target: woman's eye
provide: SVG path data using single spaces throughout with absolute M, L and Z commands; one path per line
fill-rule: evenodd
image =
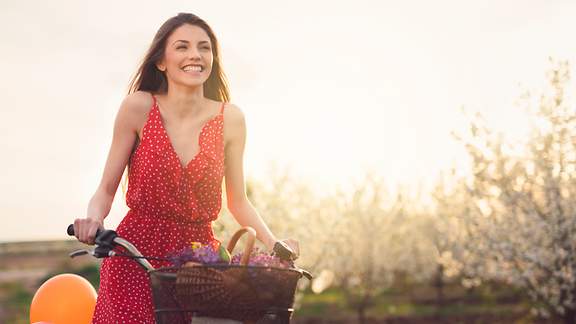
M 186 46 L 178 46 L 177 49 L 186 49 Z

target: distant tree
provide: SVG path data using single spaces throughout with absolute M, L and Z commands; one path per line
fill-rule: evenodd
M 403 195 L 388 193 L 381 179 L 370 174 L 349 193 L 342 193 L 334 206 L 333 216 L 336 220 L 327 243 L 329 248 L 323 256 L 323 267 L 333 272 L 335 276 L 334 282 L 343 292 L 346 304 L 357 312 L 359 323 L 366 323 L 367 311 L 374 306 L 376 297 L 390 287 L 394 280 L 396 273 L 407 272 L 411 274 L 421 273 L 418 242 L 421 242 L 411 226 L 411 216 L 406 213 L 406 202 Z
M 429 246 L 432 250 L 436 271 L 433 277 L 433 284 L 436 289 L 436 299 L 439 306 L 444 305 L 444 288 L 449 280 L 463 277 L 466 266 L 472 266 L 474 255 L 467 249 L 468 237 L 463 216 L 468 214 L 470 197 L 463 188 L 461 181 L 453 169 L 449 174 L 441 176 L 436 185 L 432 191 L 433 207 L 423 220 L 422 236 L 429 241 Z M 469 286 L 468 282 L 464 281 L 465 285 Z
M 471 213 L 464 215 L 471 244 L 467 247 L 487 261 L 478 272 L 484 277 L 499 278 L 525 288 L 535 300 L 535 306 L 543 313 L 551 313 L 562 317 L 565 323 L 576 323 L 576 107 L 570 104 L 569 88 L 570 70 L 568 62 L 554 62 L 548 74 L 548 86 L 533 106 L 529 104 L 536 98 L 528 94 L 523 99 L 531 114 L 533 125 L 532 133 L 524 144 L 513 144 L 504 139 L 503 135 L 493 131 L 478 117 L 472 119 L 468 136 L 461 138 L 466 147 L 472 163 L 472 176 L 467 182 L 467 191 L 473 202 L 470 206 Z

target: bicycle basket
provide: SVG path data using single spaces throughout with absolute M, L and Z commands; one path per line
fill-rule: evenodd
M 161 319 L 182 317 L 187 320 L 192 312 L 202 316 L 228 318 L 240 321 L 249 320 L 258 320 L 268 312 L 291 313 L 297 284 L 302 275 L 298 270 L 250 266 L 230 265 L 203 265 L 190 267 L 172 268 L 162 268 L 150 272 L 150 278 L 156 315 L 158 323 L 168 323 Z
M 218 264 L 210 265 L 195 264 L 191 266 L 160 268 L 149 272 L 157 323 L 190 323 L 191 315 L 234 319 L 240 321 L 256 321 L 261 318 L 267 313 L 291 314 L 293 310 L 294 297 L 298 281 L 303 275 L 302 270 L 246 265 L 254 242 L 255 234 L 252 229 L 243 228 L 236 233 L 228 246 L 228 251 L 232 251 L 240 235 L 247 232 L 251 235 L 248 242 L 241 265 Z

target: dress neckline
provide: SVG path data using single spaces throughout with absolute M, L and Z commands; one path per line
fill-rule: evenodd
M 212 122 L 223 116 L 223 111 L 224 103 L 222 103 L 222 107 L 219 113 L 214 116 L 210 118 L 205 122 L 203 124 L 197 136 L 198 150 L 188 162 L 182 161 L 184 160 L 179 157 L 182 156 L 178 154 L 175 149 L 172 141 L 165 127 L 164 122 L 159 106 L 158 101 L 155 96 L 153 96 L 154 102 L 153 108 L 157 111 L 159 119 L 163 134 L 165 135 L 169 145 L 171 151 L 174 157 L 178 162 L 179 166 L 183 169 L 188 169 L 193 163 L 201 154 L 203 150 L 202 147 L 202 136 L 205 132 L 205 128 Z

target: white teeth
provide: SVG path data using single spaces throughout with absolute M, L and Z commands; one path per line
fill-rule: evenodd
M 202 71 L 202 67 L 197 65 L 188 65 L 182 68 L 182 69 L 187 72 L 188 71 L 194 71 L 198 72 Z

